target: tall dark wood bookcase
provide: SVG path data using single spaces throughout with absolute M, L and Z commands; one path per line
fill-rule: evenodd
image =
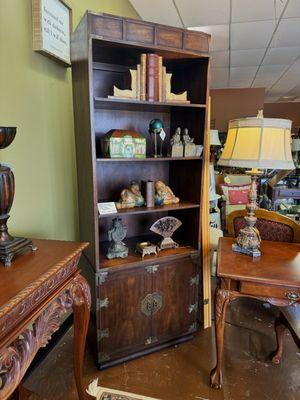
M 79 24 L 72 37 L 72 66 L 78 181 L 78 191 L 81 240 L 91 243 L 82 260 L 83 268 L 93 290 L 93 303 L 89 339 L 94 349 L 98 367 L 101 369 L 191 338 L 197 329 L 203 311 L 201 260 L 202 240 L 201 223 L 204 219 L 202 202 L 208 198 L 203 191 L 204 170 L 206 151 L 203 157 L 175 158 L 151 158 L 148 125 L 151 118 L 160 118 L 164 123 L 167 135 L 166 144 L 177 126 L 187 127 L 196 144 L 206 144 L 208 96 L 209 46 L 210 35 L 202 33 L 104 14 L 87 12 Z M 131 250 L 127 258 L 110 260 L 106 258 L 107 232 L 115 215 L 98 216 L 97 203 L 103 201 L 117 201 L 123 188 L 128 186 L 132 180 L 140 181 L 148 179 L 165 181 L 181 200 L 180 204 L 150 208 L 143 207 L 118 211 L 129 231 L 125 241 Z M 153 52 L 161 55 L 168 72 L 172 72 L 172 91 L 176 93 L 187 90 L 190 104 L 184 104 L 108 99 L 113 93 L 113 84 L 124 89 L 125 75 L 129 68 L 136 66 L 142 53 Z M 100 138 L 111 129 L 134 129 L 147 137 L 147 159 L 104 159 L 101 153 Z M 155 220 L 167 215 L 176 216 L 182 223 L 175 236 L 181 247 L 162 251 L 156 256 L 148 256 L 143 259 L 133 251 L 135 243 L 149 238 L 150 227 Z M 151 240 L 159 241 L 159 237 L 150 236 Z M 165 156 L 168 149 L 163 148 Z

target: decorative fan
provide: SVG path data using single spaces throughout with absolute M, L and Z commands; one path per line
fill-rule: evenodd
M 174 217 L 168 216 L 162 218 L 158 220 L 151 226 L 150 230 L 155 233 L 163 237 L 163 239 L 159 244 L 159 250 L 161 250 L 169 248 L 176 248 L 179 246 L 171 237 L 178 228 L 182 225 L 181 221 Z

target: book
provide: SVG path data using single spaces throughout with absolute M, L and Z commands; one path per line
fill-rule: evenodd
M 166 68 L 164 65 L 162 68 L 162 101 L 165 102 L 166 102 Z
M 139 100 L 141 100 L 141 66 L 139 63 L 137 66 L 136 83 L 136 98 Z
M 146 54 L 141 54 L 140 80 L 140 100 L 145 101 L 146 99 Z
M 162 102 L 163 100 L 163 60 L 161 56 L 159 56 L 158 63 L 158 78 L 159 96 L 158 101 Z
M 159 56 L 156 54 L 147 54 L 146 60 L 147 60 L 146 64 L 147 68 L 146 73 L 146 99 L 149 101 L 158 101 L 159 97 L 159 93 L 158 72 Z

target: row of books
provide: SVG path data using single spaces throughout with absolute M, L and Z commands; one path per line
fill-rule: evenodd
M 145 54 L 141 54 L 140 63 L 138 64 L 136 69 L 130 69 L 131 81 L 131 90 L 122 90 L 114 86 L 114 96 L 108 96 L 110 97 L 130 99 L 135 99 L 143 101 L 172 102 L 179 102 L 190 103 L 187 99 L 187 91 L 179 94 L 175 94 L 171 92 L 171 85 L 172 73 L 167 73 L 166 68 L 163 64 L 163 58 L 156 54 Z

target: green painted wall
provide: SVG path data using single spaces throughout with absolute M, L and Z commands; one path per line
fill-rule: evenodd
M 12 165 L 16 183 L 16 192 L 9 222 L 9 229 L 12 234 L 34 237 L 73 240 L 78 238 L 78 221 L 76 168 L 72 94 L 71 70 L 64 68 L 48 58 L 32 51 L 32 42 L 31 0 L 1 0 L 0 31 L 0 126 L 18 126 L 16 139 L 10 147 L 0 152 L 0 161 Z M 128 0 L 68 0 L 73 10 L 73 26 L 75 27 L 87 9 L 94 11 L 104 12 L 131 17 L 138 17 Z

